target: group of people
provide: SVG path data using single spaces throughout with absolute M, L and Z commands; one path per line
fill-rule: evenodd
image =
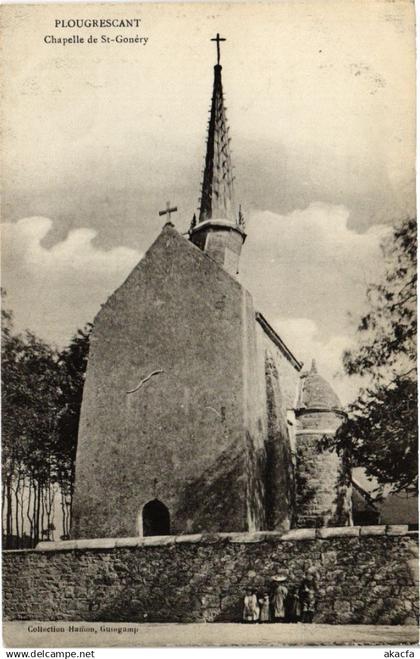
M 286 585 L 287 576 L 281 575 L 272 578 L 272 587 L 260 593 L 251 588 L 247 589 L 244 599 L 243 616 L 243 622 L 251 623 L 284 622 L 294 623 L 299 622 L 312 623 L 315 611 L 316 601 L 315 583 L 311 578 L 304 578 L 299 587 Z

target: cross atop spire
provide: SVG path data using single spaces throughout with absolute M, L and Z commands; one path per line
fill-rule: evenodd
M 219 66 L 220 62 L 220 42 L 225 41 L 226 41 L 226 38 L 222 38 L 218 32 L 216 36 L 216 37 L 211 39 L 211 41 L 215 41 L 217 46 L 217 63 Z

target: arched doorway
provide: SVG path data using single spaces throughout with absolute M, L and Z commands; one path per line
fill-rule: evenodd
M 143 507 L 142 516 L 143 536 L 170 535 L 170 517 L 168 509 L 162 502 L 155 498 L 154 500 L 150 501 Z

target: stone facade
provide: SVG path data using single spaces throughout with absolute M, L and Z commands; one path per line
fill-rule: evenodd
M 301 365 L 262 316 L 255 311 L 250 294 L 206 253 L 167 226 L 121 287 L 110 297 L 95 319 L 82 406 L 77 458 L 72 538 L 119 537 L 145 533 L 144 510 L 154 502 L 167 511 L 168 527 L 150 534 L 274 530 L 284 530 L 294 526 L 350 525 L 349 484 L 343 485 L 346 474 L 340 456 L 317 450 L 323 432 L 336 430 L 342 418 L 335 399 L 318 402 L 308 399 L 308 391 L 328 391 L 329 385 L 317 375 L 315 390 L 313 374 L 300 377 Z
M 142 533 L 141 516 L 144 505 L 157 497 L 169 510 L 171 532 L 242 531 L 264 528 L 263 493 L 249 483 L 261 481 L 254 472 L 264 461 L 264 391 L 252 374 L 257 370 L 255 342 L 255 313 L 250 296 L 238 283 L 202 251 L 181 236 L 170 226 L 166 226 L 160 236 L 125 282 L 108 300 L 95 319 L 82 407 L 76 468 L 76 485 L 73 518 L 72 537 L 128 536 Z M 137 389 L 138 383 L 155 373 L 149 380 Z
M 41 543 L 39 550 L 5 551 L 3 558 L 3 605 L 5 620 L 84 620 L 197 622 L 208 621 L 239 621 L 241 617 L 244 588 L 251 586 L 259 590 L 269 585 L 271 577 L 281 571 L 289 574 L 288 585 L 299 585 L 309 568 L 316 570 L 317 602 L 315 623 L 416 624 L 418 612 L 418 551 L 417 534 L 407 533 L 407 527 L 381 527 L 377 526 L 293 530 L 286 533 L 221 534 L 72 541 L 60 543 Z

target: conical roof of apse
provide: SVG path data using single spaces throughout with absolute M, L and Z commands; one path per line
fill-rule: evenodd
M 342 409 L 341 403 L 337 395 L 329 383 L 322 377 L 318 373 L 315 361 L 313 359 L 311 370 L 302 377 L 300 393 L 298 405 L 298 409 L 306 408 L 307 409 L 320 409 L 324 410 L 333 409 Z
M 235 210 L 232 164 L 231 162 L 230 141 L 223 94 L 222 81 L 222 66 L 218 63 L 214 68 L 214 81 L 207 142 L 204 174 L 203 178 L 199 219 L 199 223 L 211 220 L 225 220 L 238 225 Z

